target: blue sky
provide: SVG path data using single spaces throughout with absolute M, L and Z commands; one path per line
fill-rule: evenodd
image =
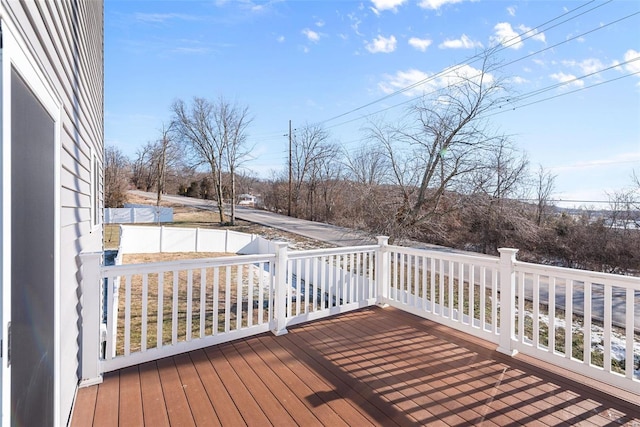
M 500 44 L 501 77 L 508 79 L 516 101 L 490 117 L 492 124 L 526 152 L 533 166 L 540 164 L 556 175 L 556 199 L 594 201 L 607 199 L 606 194 L 630 186 L 633 170 L 640 174 L 640 2 L 629 0 L 601 1 L 418 0 L 318 1 L 131 1 L 105 0 L 105 144 L 118 147 L 131 158 L 145 142 L 157 139 L 162 125 L 171 121 L 170 106 L 175 99 L 189 100 L 194 96 L 214 99 L 220 96 L 248 107 L 254 119 L 248 132 L 253 156 L 244 166 L 263 178 L 286 166 L 288 121 L 293 120 L 293 127 L 322 122 L 334 141 L 350 152 L 360 145 L 367 121 L 383 116 L 391 120 L 406 113 L 407 102 L 440 83 L 436 79 L 393 96 L 388 95 L 456 65 L 479 66 L 470 60 L 483 49 Z

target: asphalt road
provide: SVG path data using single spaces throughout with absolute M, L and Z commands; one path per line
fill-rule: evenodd
M 258 224 L 267 226 L 296 234 L 313 239 L 344 247 L 351 246 L 375 244 L 376 240 L 375 236 L 371 236 L 351 230 L 327 224 L 298 219 L 274 213 L 240 206 L 236 206 L 236 218 Z M 163 195 L 163 200 L 207 210 L 217 209 L 217 204 L 212 201 L 172 195 Z M 132 193 L 155 200 L 156 194 L 137 191 L 132 191 Z
M 236 218 L 304 236 L 313 239 L 344 247 L 349 246 L 376 244 L 375 236 L 328 224 L 294 218 L 271 212 L 238 206 L 236 206 Z M 207 210 L 217 209 L 217 204 L 212 201 L 172 195 L 163 195 L 163 200 L 175 203 Z M 624 291 L 619 288 L 614 290 L 614 301 L 612 315 L 614 324 L 623 325 L 625 322 Z M 398 244 L 410 247 L 465 254 L 495 258 L 490 256 L 462 251 L 435 245 L 409 241 L 403 241 Z M 592 297 L 592 315 L 594 319 L 602 319 L 604 311 L 604 295 L 595 288 Z M 584 295 L 579 286 L 574 289 L 573 304 L 574 313 L 581 314 L 584 303 Z M 640 292 L 635 292 L 635 312 L 634 329 L 640 332 Z M 564 286 L 557 286 L 556 291 L 556 307 L 560 308 L 564 307 L 565 297 Z M 540 286 L 540 303 L 546 303 L 548 299 L 548 283 L 541 277 Z M 525 283 L 525 291 L 530 301 L 533 288 L 532 280 L 528 279 Z M 155 200 L 157 194 L 138 191 L 131 191 L 135 194 Z M 448 268 L 447 262 L 444 268 Z

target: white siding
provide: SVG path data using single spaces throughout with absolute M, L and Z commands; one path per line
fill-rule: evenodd
M 60 141 L 60 228 L 60 307 L 57 327 L 60 332 L 60 380 L 57 386 L 60 398 L 60 424 L 65 425 L 68 419 L 78 381 L 79 343 L 78 319 L 80 310 L 79 293 L 79 262 L 77 256 L 81 251 L 94 251 L 102 249 L 102 227 L 92 225 L 91 216 L 92 190 L 92 152 L 96 155 L 101 166 L 103 158 L 103 2 L 94 0 L 88 1 L 54 0 L 21 2 L 0 0 L 0 13 L 3 20 L 10 23 L 28 47 L 30 56 L 36 58 L 36 65 L 48 79 L 47 83 L 62 101 L 59 127 Z M 98 182 L 99 200 L 102 200 L 102 182 Z

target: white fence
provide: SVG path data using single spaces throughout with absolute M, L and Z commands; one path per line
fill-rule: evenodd
M 102 372 L 270 330 L 276 335 L 285 334 L 288 326 L 375 304 L 392 306 L 480 337 L 496 344 L 497 350 L 507 354 L 523 353 L 640 395 L 640 340 L 633 328 L 640 314 L 640 278 L 550 267 L 515 261 L 515 249 L 501 249 L 500 259 L 390 246 L 382 236 L 374 246 L 288 252 L 286 243 L 275 243 L 272 254 L 267 254 L 162 263 L 101 267 L 99 255 L 83 255 L 83 375 L 85 385 L 98 380 Z M 100 290 L 94 284 L 109 280 L 109 302 L 114 298 L 115 281 L 120 280 L 121 293 L 108 316 L 107 351 L 100 354 Z M 625 313 L 614 323 L 613 312 L 623 308 Z
M 254 254 L 275 253 L 274 243 L 259 236 L 226 230 L 194 228 L 140 226 L 122 225 L 120 229 L 120 239 L 119 254 L 136 253 L 161 253 L 184 252 L 220 252 L 244 254 Z
M 173 208 L 159 207 L 148 206 L 144 207 L 136 206 L 137 207 L 114 208 L 104 208 L 104 224 L 124 224 L 147 223 L 156 223 L 173 222 Z

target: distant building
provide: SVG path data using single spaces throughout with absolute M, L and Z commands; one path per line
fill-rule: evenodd
M 238 196 L 238 203 L 236 203 L 240 206 L 246 206 L 253 207 L 255 206 L 257 201 L 257 197 L 250 194 L 242 194 Z

